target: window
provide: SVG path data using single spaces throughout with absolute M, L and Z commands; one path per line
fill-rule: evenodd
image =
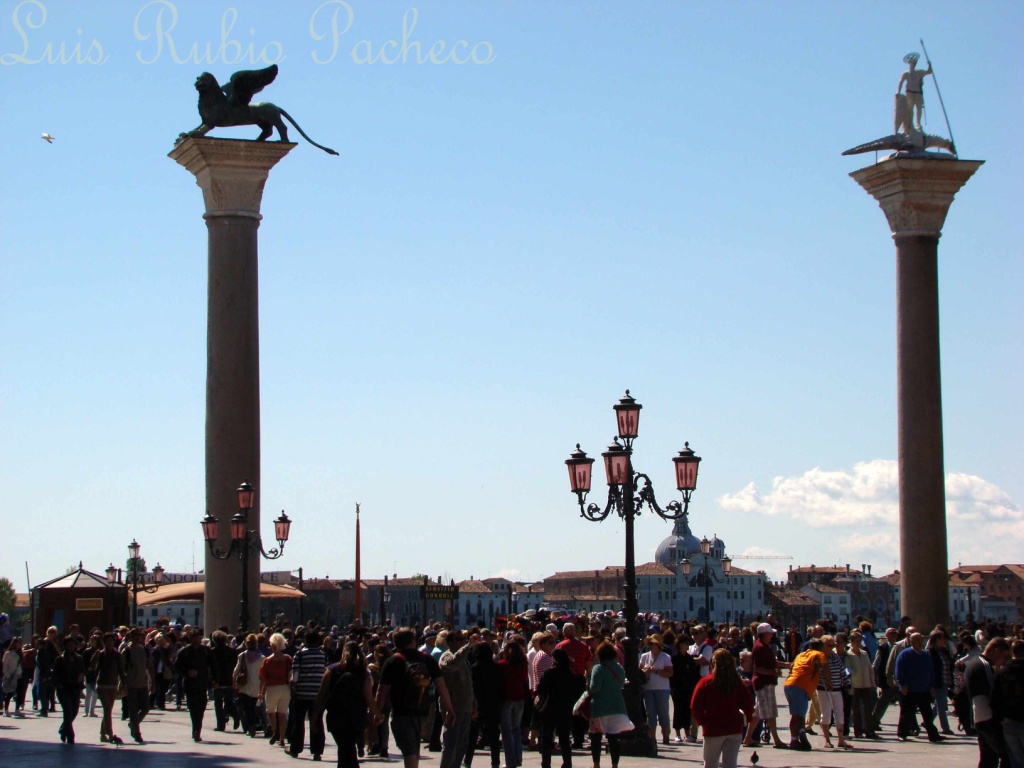
M 741 599 L 745 599 L 745 590 L 741 590 L 741 591 L 740 595 Z

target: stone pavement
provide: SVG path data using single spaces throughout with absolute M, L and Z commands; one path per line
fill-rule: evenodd
M 146 741 L 142 746 L 130 741 L 127 726 L 115 715 L 115 731 L 128 741 L 122 748 L 99 742 L 99 718 L 77 718 L 75 746 L 61 745 L 57 733 L 61 720 L 59 716 L 39 717 L 31 713 L 22 718 L 0 716 L 0 764 L 5 768 L 44 768 L 72 766 L 76 768 L 146 768 L 187 766 L 191 768 L 226 768 L 237 765 L 268 766 L 313 765 L 308 751 L 295 760 L 263 738 L 250 739 L 237 732 L 214 731 L 212 705 L 207 713 L 202 743 L 192 743 L 187 711 L 152 711 L 141 727 Z M 931 744 L 923 739 L 898 743 L 895 737 L 895 708 L 889 708 L 881 741 L 852 740 L 854 751 L 824 750 L 821 735 L 809 737 L 815 748 L 813 752 L 794 752 L 770 748 L 758 749 L 759 767 L 870 768 L 966 768 L 978 764 L 976 741 L 956 735 L 941 744 Z M 700 744 L 661 746 L 658 760 L 623 757 L 619 768 L 651 768 L 659 764 L 675 764 L 687 768 L 702 766 Z M 361 762 L 368 768 L 401 768 L 401 761 L 392 756 L 389 765 L 373 758 Z M 439 754 L 427 752 L 423 744 L 421 765 L 425 768 L 439 768 Z M 321 764 L 335 766 L 338 754 L 328 734 L 328 745 Z M 590 752 L 574 752 L 575 768 L 591 768 Z M 524 768 L 540 768 L 539 752 L 524 753 Z M 748 767 L 753 750 L 745 748 L 741 751 L 739 765 Z M 488 755 L 479 753 L 474 762 L 479 768 L 487 768 Z M 781 720 L 789 720 L 785 709 L 780 707 Z M 603 768 L 610 765 L 606 754 L 602 761 Z M 554 764 L 561 763 L 556 754 Z

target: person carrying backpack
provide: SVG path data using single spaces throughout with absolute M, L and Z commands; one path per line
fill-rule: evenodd
M 416 635 L 414 630 L 405 627 L 395 631 L 393 640 L 397 651 L 384 663 L 375 702 L 381 707 L 390 700 L 392 708 L 392 730 L 396 745 L 402 754 L 405 768 L 419 768 L 419 738 L 422 721 L 428 714 L 433 703 L 428 692 L 433 683 L 445 714 L 445 722 L 450 728 L 455 722 L 454 710 L 437 661 L 416 649 L 415 644 Z

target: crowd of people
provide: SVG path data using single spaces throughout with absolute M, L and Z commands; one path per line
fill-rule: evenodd
M 961 732 L 978 740 L 980 768 L 1024 768 L 1024 629 L 992 624 L 951 633 L 941 626 L 920 632 L 907 621 L 878 633 L 867 620 L 842 630 L 826 619 L 801 632 L 766 621 L 744 626 L 667 621 L 645 616 L 640 639 L 631 641 L 620 618 L 612 613 L 552 618 L 532 610 L 499 633 L 483 626 L 460 630 L 433 624 L 420 628 L 290 626 L 285 620 L 253 633 L 216 631 L 206 638 L 201 630 L 169 623 L 82 634 L 74 624 L 62 638 L 54 626 L 24 648 L 16 636 L 2 650 L 3 716 L 25 716 L 30 709 L 43 718 L 60 712 L 59 738 L 74 745 L 76 717 L 99 718 L 100 742 L 122 744 L 113 727 L 118 712 L 135 742 L 144 743 L 142 726 L 149 711 L 187 708 L 193 740 L 200 742 L 211 698 L 216 731 L 239 731 L 295 758 L 307 748 L 315 761 L 323 756 L 328 732 L 338 747 L 338 768 L 356 768 L 361 757 L 389 761 L 392 741 L 406 768 L 417 768 L 422 743 L 440 755 L 440 768 L 470 768 L 478 750 L 485 752 L 491 768 L 521 768 L 524 750 L 538 750 L 543 768 L 559 753 L 561 768 L 572 768 L 574 751 L 589 746 L 592 767 L 599 768 L 606 749 L 612 768 L 618 767 L 624 738 L 694 745 L 702 737 L 704 766 L 736 766 L 741 747 L 772 744 L 779 749 L 810 750 L 819 728 L 823 749 L 853 749 L 855 740 L 878 740 L 888 706 L 900 706 L 895 736 L 900 741 L 922 736 L 935 743 L 954 733 L 949 706 Z M 788 735 L 778 731 L 779 685 L 789 709 Z M 627 691 L 642 690 L 643 713 L 626 709 Z

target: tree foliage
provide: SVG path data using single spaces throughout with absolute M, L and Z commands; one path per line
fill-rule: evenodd
M 13 616 L 16 601 L 14 585 L 11 580 L 5 577 L 0 577 L 0 612 L 6 613 L 10 616 Z

